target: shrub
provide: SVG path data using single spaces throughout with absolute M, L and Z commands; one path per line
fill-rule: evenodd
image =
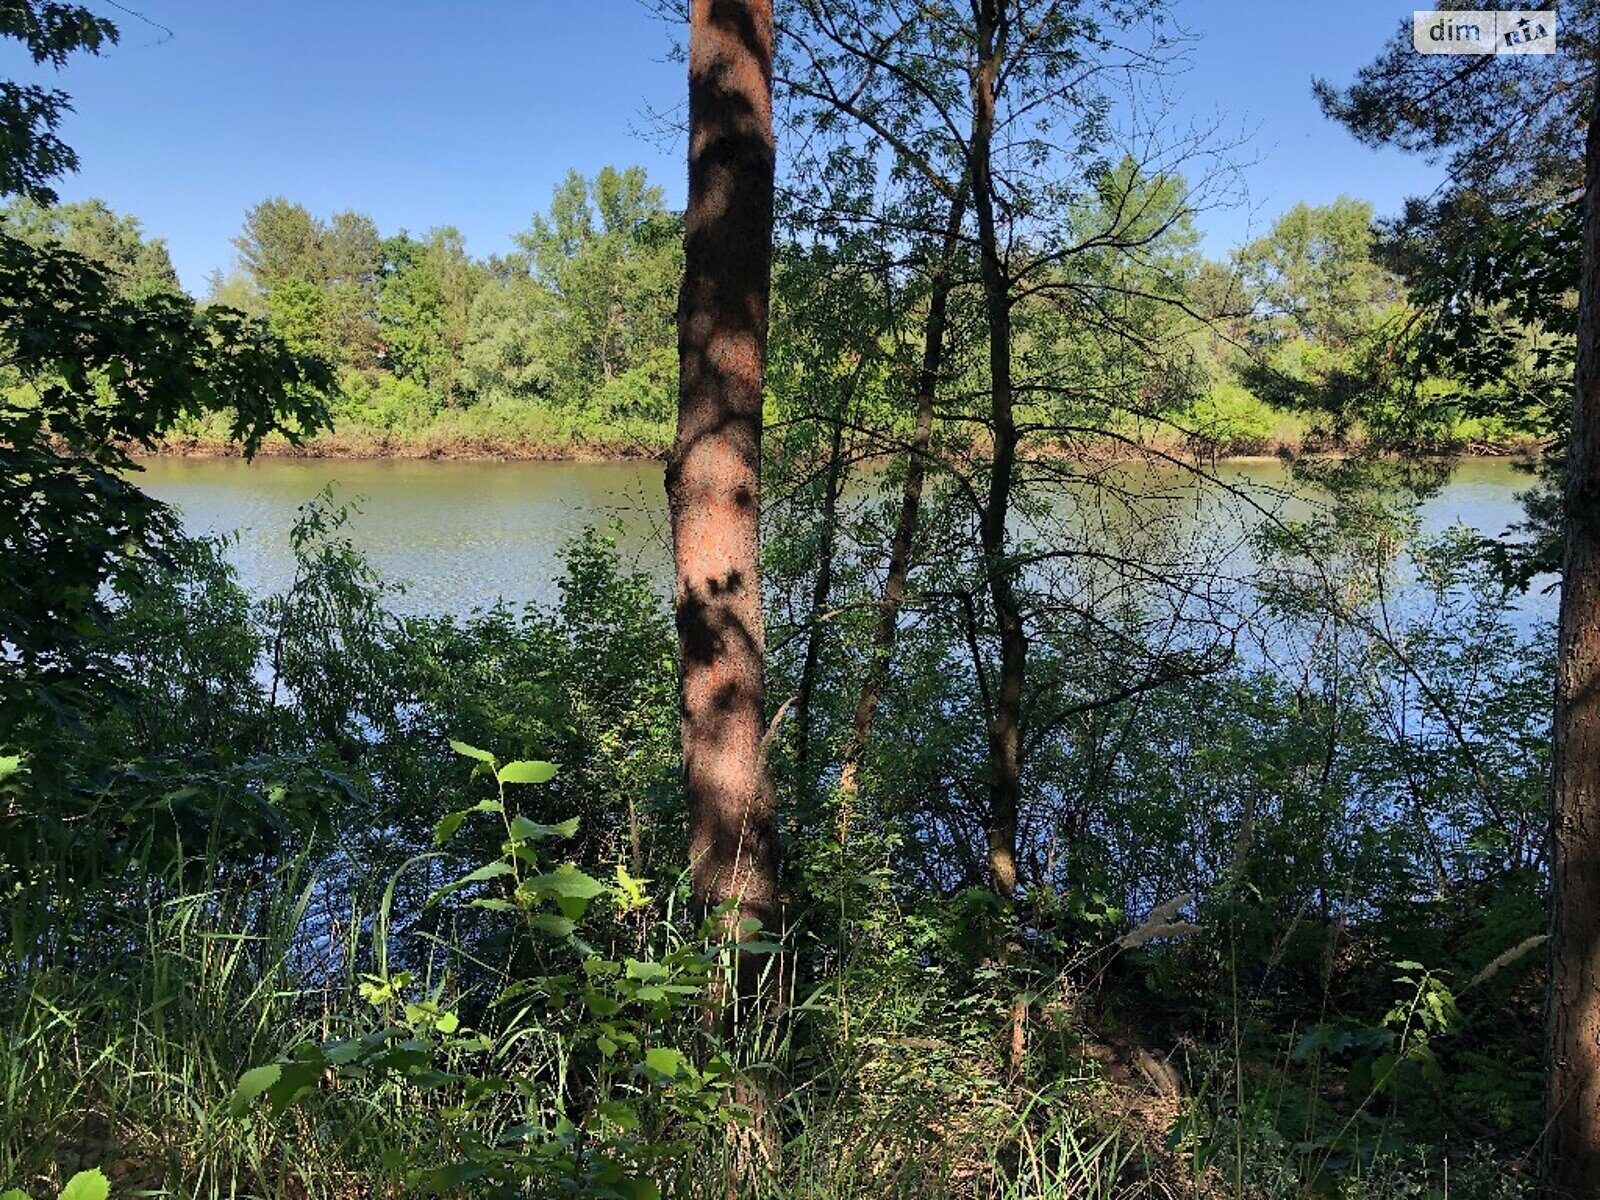
M 1246 454 L 1264 452 L 1269 445 L 1276 425 L 1276 415 L 1270 406 L 1239 384 L 1226 381 L 1214 387 L 1209 393 L 1192 403 L 1179 419 L 1182 426 L 1187 429 L 1189 442 L 1197 449 L 1210 454 Z

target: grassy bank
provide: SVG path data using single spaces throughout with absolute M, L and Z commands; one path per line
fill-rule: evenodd
M 672 428 L 667 422 L 638 418 L 597 421 L 580 412 L 556 410 L 514 401 L 494 401 L 469 407 L 384 416 L 335 411 L 330 428 L 295 444 L 280 436 L 267 439 L 260 452 L 267 455 L 366 459 L 494 459 L 564 461 L 599 461 L 660 458 L 671 444 Z M 229 438 L 226 420 L 213 415 L 210 419 L 185 422 L 171 432 L 158 449 L 162 453 L 184 456 L 231 456 L 239 451 Z
M 280 436 L 269 438 L 259 452 L 267 456 L 348 459 L 554 461 L 644 461 L 664 458 L 674 435 L 670 422 L 645 419 L 595 421 L 583 415 L 508 402 L 439 411 L 414 420 L 372 421 L 347 414 L 336 416 L 329 429 L 295 444 Z M 1068 453 L 1096 459 L 1131 457 L 1146 451 L 1165 456 L 1208 459 L 1271 458 L 1363 449 L 1367 441 L 1359 434 L 1340 444 L 1318 433 L 1309 419 L 1298 414 L 1274 412 L 1270 423 L 1243 430 L 1207 429 L 1184 417 L 1144 424 L 1098 442 L 1081 442 L 1062 448 Z M 1482 421 L 1463 420 L 1445 433 L 1413 448 L 1421 454 L 1472 457 L 1500 457 L 1535 452 L 1537 440 L 1509 434 Z M 155 452 L 178 457 L 231 457 L 239 454 L 222 419 L 185 422 L 164 440 Z

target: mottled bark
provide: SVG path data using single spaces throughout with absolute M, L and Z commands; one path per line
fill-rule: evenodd
M 680 654 L 680 722 L 694 899 L 705 909 L 737 897 L 740 916 L 776 924 L 778 858 L 775 800 L 766 765 L 762 611 L 759 569 L 759 477 L 763 379 L 768 323 L 775 153 L 771 101 L 772 12 L 770 0 L 691 0 L 689 48 L 689 187 L 685 223 L 685 266 L 678 313 L 680 372 L 678 427 L 666 474 L 676 573 L 675 608 Z
M 1600 99 L 1597 95 L 1588 127 L 1574 409 L 1568 456 L 1564 522 L 1564 551 L 1558 637 L 1552 802 L 1551 931 L 1549 958 L 1546 1173 L 1555 1195 L 1600 1198 L 1600 307 Z
M 932 438 L 939 379 L 942 373 L 948 315 L 948 301 L 953 285 L 955 259 L 965 210 L 965 194 L 953 199 L 939 259 L 930 281 L 929 306 L 924 322 L 922 356 L 916 383 L 915 417 L 899 514 L 890 545 L 890 555 L 873 635 L 872 653 L 858 698 L 850 734 L 843 753 L 839 783 L 841 840 L 845 840 L 858 788 L 859 767 L 888 678 L 909 579 Z
M 989 341 L 991 426 L 994 441 L 989 490 L 979 524 L 987 585 L 996 620 L 1001 656 L 988 729 L 989 769 L 988 853 L 992 885 L 999 895 L 1014 897 L 1017 885 L 1017 832 L 1020 797 L 1023 700 L 1027 651 L 1027 637 L 1008 559 L 1007 530 L 1019 438 L 1013 411 L 1011 295 L 997 234 L 991 155 L 1000 62 L 1005 50 L 1007 19 L 1002 0 L 973 0 L 979 57 L 973 80 L 974 123 L 970 149 L 970 189 L 978 226 L 981 273 Z

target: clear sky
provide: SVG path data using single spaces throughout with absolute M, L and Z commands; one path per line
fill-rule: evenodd
M 232 263 L 231 239 L 249 205 L 269 195 L 286 195 L 321 215 L 349 207 L 370 213 L 385 233 L 454 223 L 478 255 L 504 250 L 570 167 L 590 173 L 606 164 L 643 164 L 676 205 L 684 195 L 682 145 L 662 144 L 650 114 L 681 104 L 684 68 L 667 60 L 669 34 L 638 0 L 219 0 L 85 0 L 122 26 L 122 43 L 100 59 L 74 59 L 57 80 L 77 105 L 62 132 L 83 158 L 83 170 L 59 189 L 67 200 L 96 195 L 166 239 L 185 285 L 198 291 L 210 270 Z M 1252 135 L 1241 152 L 1250 203 L 1204 220 L 1208 250 L 1220 254 L 1299 199 L 1323 203 L 1343 193 L 1368 198 L 1383 212 L 1395 211 L 1405 196 L 1431 190 L 1439 174 L 1417 159 L 1366 150 L 1319 114 L 1309 90 L 1314 74 L 1346 81 L 1412 11 L 1411 0 L 1345 0 L 1322 6 L 1271 0 L 1177 0 L 1177 20 L 1200 38 L 1189 69 L 1169 89 L 1194 115 Z M 31 78 L 15 52 L 0 69 Z

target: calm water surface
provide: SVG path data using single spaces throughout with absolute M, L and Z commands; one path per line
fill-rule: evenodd
M 354 541 L 386 577 L 406 583 L 407 592 L 400 607 L 413 612 L 462 613 L 502 597 L 514 603 L 551 600 L 560 571 L 559 548 L 587 526 L 615 527 L 626 559 L 667 582 L 668 545 L 661 465 L 654 463 L 529 463 L 268 459 L 248 464 L 239 460 L 161 458 L 146 461 L 141 485 L 177 507 L 191 531 L 238 535 L 230 554 L 245 585 L 258 595 L 289 586 L 293 569 L 287 533 L 297 507 L 331 483 L 340 498 L 360 504 L 350 529 Z M 1468 460 L 1457 465 L 1448 486 L 1424 504 L 1423 520 L 1431 530 L 1462 522 L 1486 534 L 1498 534 L 1521 515 L 1514 495 L 1530 482 L 1506 460 Z M 1219 471 L 1271 506 L 1289 481 L 1284 468 L 1273 462 L 1224 463 Z M 1153 493 L 1191 488 L 1174 468 L 1140 468 L 1136 488 Z M 1553 603 L 1534 595 L 1527 604 L 1533 613 L 1553 612 Z M 1249 520 L 1234 504 L 1230 521 Z
M 352 539 L 385 578 L 405 583 L 407 591 L 398 607 L 411 612 L 460 613 L 504 598 L 514 603 L 551 600 L 561 568 L 559 549 L 588 526 L 618 528 L 622 553 L 645 570 L 657 572 L 667 560 L 666 518 L 661 466 L 649 463 L 552 463 L 434 462 L 280 459 L 259 460 L 162 458 L 145 461 L 140 482 L 150 493 L 176 506 L 192 532 L 238 534 L 230 556 L 247 588 L 258 595 L 288 587 L 294 575 L 288 535 L 297 508 L 331 483 L 338 499 L 360 508 L 349 527 Z

